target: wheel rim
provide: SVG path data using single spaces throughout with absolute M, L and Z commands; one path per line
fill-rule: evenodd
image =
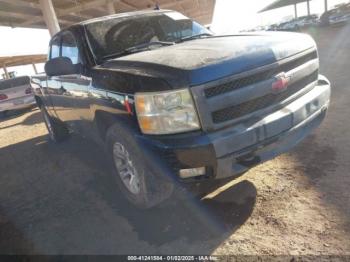
M 115 143 L 113 147 L 113 156 L 115 165 L 119 175 L 125 186 L 131 193 L 136 195 L 140 193 L 140 179 L 136 169 L 131 159 L 128 152 L 123 145 L 119 143 Z
M 51 122 L 48 115 L 44 110 L 43 112 L 44 118 L 48 131 L 49 135 L 52 140 L 54 140 L 54 136 L 53 129 Z

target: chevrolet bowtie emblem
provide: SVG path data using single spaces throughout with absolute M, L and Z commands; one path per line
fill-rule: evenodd
M 285 91 L 288 87 L 291 77 L 286 75 L 287 74 L 283 72 L 275 76 L 275 80 L 272 84 L 272 90 L 275 92 L 280 92 Z

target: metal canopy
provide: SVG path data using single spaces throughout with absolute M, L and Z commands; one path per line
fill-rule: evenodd
M 5 79 L 9 79 L 10 77 L 7 67 L 26 65 L 30 64 L 34 67 L 33 68 L 36 75 L 38 72 L 36 66 L 37 63 L 42 63 L 46 62 L 47 56 L 47 55 L 42 54 L 39 54 L 35 55 L 28 55 L 12 56 L 8 56 L 0 57 L 0 68 L 2 68 L 4 72 L 5 78 Z
M 297 3 L 308 2 L 312 0 L 277 0 L 271 4 L 267 6 L 263 9 L 259 11 L 259 13 L 275 9 L 287 6 L 294 5 L 299 4 Z
M 49 27 L 55 27 L 55 25 L 49 24 L 58 22 L 59 26 L 55 28 L 63 27 L 62 28 L 81 21 L 110 14 L 133 11 L 147 9 L 154 9 L 157 3 L 161 9 L 170 9 L 178 11 L 190 17 L 203 24 L 207 24 L 211 23 L 215 4 L 215 0 L 50 0 L 0 0 L 0 26 L 22 27 L 35 28 L 47 28 L 52 32 Z M 57 19 L 51 16 L 57 15 Z
M 25 65 L 30 64 L 43 63 L 46 61 L 47 57 L 48 56 L 43 54 L 40 54 L 36 55 L 28 55 L 14 56 L 10 56 L 0 57 L 0 68 L 3 66 L 11 67 L 14 66 Z

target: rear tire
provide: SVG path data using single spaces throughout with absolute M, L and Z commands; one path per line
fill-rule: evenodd
M 47 128 L 49 134 L 49 138 L 51 142 L 52 141 L 56 143 L 61 142 L 67 139 L 69 132 L 67 128 L 61 123 L 57 120 L 51 117 L 48 113 L 44 106 L 41 106 L 40 109 L 42 113 L 44 120 L 44 122 Z
M 173 191 L 173 184 L 165 179 L 161 174 L 153 174 L 146 165 L 146 163 L 138 144 L 133 137 L 131 132 L 116 124 L 109 129 L 106 136 L 106 144 L 109 157 L 111 164 L 113 167 L 113 174 L 118 186 L 127 200 L 139 209 L 148 209 L 156 206 L 163 202 L 171 196 Z

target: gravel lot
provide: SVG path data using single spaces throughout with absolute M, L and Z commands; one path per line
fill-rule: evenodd
M 255 168 L 237 180 L 231 181 L 202 200 L 194 199 L 183 201 L 172 199 L 164 206 L 150 211 L 138 211 L 129 206 L 119 194 L 109 174 L 103 151 L 84 139 L 74 136 L 63 144 L 55 145 L 47 142 L 47 133 L 39 111 L 35 109 L 21 115 L 10 116 L 0 121 L 0 254 L 177 254 L 218 254 L 329 255 L 350 254 L 350 120 L 350 83 L 350 28 L 345 26 L 310 31 L 318 43 L 321 57 L 321 71 L 332 81 L 333 89 L 331 108 L 323 125 L 301 145 L 291 152 Z

